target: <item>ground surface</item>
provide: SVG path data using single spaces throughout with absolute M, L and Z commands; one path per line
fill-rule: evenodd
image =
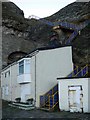
M 60 118 L 64 120 L 70 119 L 71 120 L 75 119 L 76 120 L 90 120 L 90 114 L 77 113 L 63 112 L 58 111 L 54 112 L 50 112 L 34 109 L 36 110 L 31 110 L 29 111 L 23 110 L 16 108 L 8 106 L 7 102 L 4 101 L 2 107 L 3 105 L 2 109 L 2 113 L 3 119 L 7 120 L 11 119 L 15 120 L 14 119 L 16 120 L 17 117 L 18 119 L 21 118 L 21 120 L 27 118 L 46 118 L 51 119 L 56 118 Z

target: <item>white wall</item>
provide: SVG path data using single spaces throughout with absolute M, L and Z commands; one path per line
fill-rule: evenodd
M 12 97 L 12 99 L 11 97 L 12 101 L 15 101 L 15 98 L 20 97 L 20 84 L 17 83 L 18 69 L 18 64 L 15 64 L 11 66 L 11 84 L 12 88 L 11 89 L 12 93 L 11 91 Z
M 31 92 L 30 96 L 27 97 L 30 98 L 34 98 L 32 99 L 36 100 L 36 107 L 39 107 L 40 99 L 39 100 L 40 95 L 42 95 L 49 91 L 51 88 L 57 84 L 57 82 L 56 78 L 59 77 L 65 77 L 72 72 L 73 68 L 72 55 L 72 48 L 70 47 L 63 47 L 61 48 L 46 50 L 39 51 L 36 55 L 32 56 L 30 60 L 31 74 L 31 80 L 29 81 L 30 83 L 31 88 Z M 10 99 L 14 102 L 16 97 L 21 97 L 21 87 L 19 83 L 17 83 L 18 69 L 18 63 L 13 65 L 12 65 L 10 69 L 11 69 L 11 77 L 10 79 L 12 80 L 10 84 L 11 84 L 12 87 L 9 89 L 11 89 L 11 93 L 10 93 L 12 97 L 8 98 Z
M 60 48 L 49 50 L 40 51 L 36 56 L 36 93 L 37 101 L 36 106 L 39 107 L 40 98 L 39 100 L 40 95 L 42 95 L 49 91 L 51 88 L 57 84 L 57 82 L 56 78 L 59 77 L 65 77 L 72 72 L 73 68 L 72 57 L 72 51 L 71 47 L 64 47 Z
M 8 95 L 6 95 L 4 91 L 4 94 L 4 95 L 1 96 L 5 98 L 2 99 L 9 101 L 15 101 L 15 98 L 20 97 L 20 86 L 17 82 L 17 74 L 18 76 L 17 72 L 18 74 L 17 69 L 17 64 L 14 64 L 10 66 L 2 72 L 1 79 L 2 82 L 1 83 L 2 89 L 4 85 L 4 90 L 5 91 L 7 85 L 8 87 Z M 10 76 L 7 75 L 5 78 L 5 72 L 6 74 L 9 70 L 10 72 Z
M 68 86 L 78 85 L 82 85 L 83 93 L 83 111 L 85 112 L 90 112 L 90 111 L 88 111 L 88 105 L 89 103 L 90 105 L 90 101 L 88 104 L 88 93 L 89 93 L 88 88 L 88 78 L 77 78 L 75 79 L 62 79 L 58 80 L 59 94 L 59 106 L 60 110 L 62 110 L 69 111 L 68 96 Z
M 88 78 L 88 112 L 90 112 L 90 78 Z
M 11 75 L 11 70 L 10 67 L 5 70 L 4 72 L 1 73 L 1 88 L 2 88 L 2 99 L 9 101 L 11 99 L 11 94 L 10 93 L 11 93 L 11 76 L 9 76 L 9 74 L 8 74 L 10 72 Z M 8 89 L 7 88 L 8 87 Z M 8 90 L 8 91 L 7 90 Z M 8 94 L 7 94 L 8 93 Z

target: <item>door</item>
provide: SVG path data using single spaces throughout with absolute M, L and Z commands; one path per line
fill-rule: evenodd
M 69 108 L 70 112 L 83 112 L 83 99 L 82 86 L 69 86 L 68 89 L 68 96 Z
M 26 84 L 22 84 L 21 87 L 21 102 L 26 102 L 26 96 L 31 94 L 31 90 L 30 83 Z

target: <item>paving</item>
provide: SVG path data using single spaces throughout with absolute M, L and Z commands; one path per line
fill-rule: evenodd
M 49 112 L 37 109 L 29 110 L 23 110 L 13 107 L 9 106 L 7 102 L 3 101 L 2 104 L 3 102 L 2 109 L 2 114 L 3 120 L 5 119 L 6 120 L 12 119 L 12 120 L 16 119 L 14 120 L 18 119 L 23 120 L 21 119 L 35 118 L 33 119 L 38 118 L 44 118 L 46 119 L 44 120 L 49 119 L 51 120 L 56 118 L 57 120 L 57 118 L 65 120 L 70 120 L 68 119 L 73 120 L 73 119 L 78 120 L 90 120 L 90 115 L 89 113 L 83 114 L 85 113 L 73 113 L 62 111 L 64 112 L 62 112 L 58 110 L 54 112 Z

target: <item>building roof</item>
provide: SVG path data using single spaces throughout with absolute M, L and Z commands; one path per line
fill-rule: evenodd
M 57 80 L 64 80 L 69 79 L 73 79 L 86 78 L 90 78 L 90 76 L 86 77 L 88 76 L 85 77 L 85 76 L 81 77 L 67 77 L 57 78 Z

